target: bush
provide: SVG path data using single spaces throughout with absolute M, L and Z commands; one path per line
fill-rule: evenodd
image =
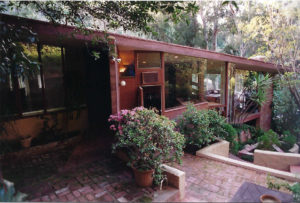
M 237 132 L 235 128 L 230 124 L 226 123 L 223 124 L 223 129 L 225 130 L 226 134 L 224 138 L 229 142 L 232 143 L 237 139 Z
M 142 107 L 139 107 L 132 110 L 123 110 L 117 115 L 110 115 L 109 121 L 113 124 L 109 127 L 115 132 L 116 141 L 113 145 L 113 153 L 118 149 L 126 148 L 128 150 L 129 160 L 128 165 L 142 171 L 147 170 L 155 169 L 154 181 L 157 183 L 161 177 L 160 165 L 165 162 L 172 161 L 176 161 L 180 162 L 183 154 L 184 136 L 174 130 L 175 126 L 175 122 L 168 119 L 168 118 L 159 115 L 153 110 L 146 109 Z
M 296 136 L 290 134 L 289 131 L 284 131 L 284 135 L 282 139 L 283 142 L 281 146 L 284 151 L 288 151 L 290 149 L 294 146 L 295 143 L 296 145 L 297 140 Z
M 226 131 L 224 130 L 223 126 L 225 122 L 225 118 L 219 115 L 216 111 L 210 110 L 198 110 L 191 104 L 189 104 L 186 111 L 181 115 L 177 121 L 177 128 L 181 134 L 184 134 L 186 142 L 186 145 L 192 145 L 198 147 L 196 148 L 201 148 L 213 142 L 218 138 L 222 138 L 226 135 Z
M 279 80 L 274 84 L 273 97 L 273 106 L 272 110 L 273 116 L 272 121 L 273 129 L 280 134 L 284 134 L 284 131 L 290 131 L 292 134 L 300 136 L 300 109 L 298 109 L 297 105 L 294 100 L 288 88 L 284 83 L 284 81 Z
M 277 133 L 276 133 L 272 130 L 270 130 L 266 132 L 265 131 L 264 135 L 258 138 L 259 145 L 258 147 L 259 149 L 268 150 L 273 150 L 273 149 L 272 145 L 275 144 L 279 146 L 280 146 L 279 138 Z

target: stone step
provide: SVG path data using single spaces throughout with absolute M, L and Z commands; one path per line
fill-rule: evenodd
M 159 190 L 154 193 L 154 197 L 153 202 L 169 202 L 174 201 L 178 199 L 179 199 L 180 195 L 179 190 L 173 187 L 168 186 L 160 190 Z

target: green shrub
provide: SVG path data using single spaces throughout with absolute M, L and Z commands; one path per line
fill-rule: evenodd
M 292 135 L 291 135 L 289 131 L 284 131 L 284 135 L 282 139 L 283 142 L 281 146 L 284 151 L 288 151 L 290 149 L 294 146 L 295 143 L 296 145 L 297 140 L 296 136 Z
M 273 149 L 272 145 L 275 144 L 279 146 L 280 146 L 279 138 L 277 133 L 276 133 L 272 130 L 270 130 L 266 132 L 265 131 L 264 135 L 258 138 L 259 145 L 258 147 L 259 149 L 268 150 L 273 150 Z
M 236 140 L 237 136 L 237 132 L 235 128 L 230 124 L 226 123 L 223 124 L 223 129 L 225 130 L 226 134 L 224 138 L 229 142 L 232 143 Z
M 225 138 L 226 132 L 223 127 L 225 122 L 225 118 L 219 115 L 216 111 L 210 110 L 198 110 L 191 104 L 189 104 L 186 111 L 181 115 L 177 121 L 177 128 L 181 134 L 185 135 L 186 145 L 192 145 L 201 148 L 216 140 L 218 138 Z

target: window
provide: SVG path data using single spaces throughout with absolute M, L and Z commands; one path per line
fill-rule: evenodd
M 62 55 L 61 57 L 62 48 L 52 46 L 44 45 L 41 50 L 42 61 L 44 77 L 45 87 L 45 95 L 47 107 L 48 109 L 60 107 L 64 106 L 64 97 L 65 93 L 64 90 L 62 64 Z
M 209 60 L 207 60 L 207 66 L 204 80 L 205 90 L 205 100 L 209 102 L 225 104 L 224 98 L 225 94 L 224 95 L 225 85 L 225 62 L 221 62 Z
M 160 68 L 161 66 L 161 57 L 160 52 L 139 52 L 141 53 L 137 53 L 137 58 L 138 68 Z
M 119 70 L 121 78 L 122 77 L 128 77 L 135 76 L 135 72 L 134 57 L 134 52 L 132 51 L 120 51 L 119 55 L 121 59 L 121 61 L 119 65 Z
M 40 72 L 38 69 L 33 75 L 27 76 L 20 78 L 18 78 L 20 95 L 20 99 L 22 104 L 22 108 L 23 112 L 28 112 L 40 110 L 43 110 L 43 102 L 42 89 L 42 85 Z M 24 53 L 28 56 L 30 60 L 34 62 L 38 62 L 38 56 L 37 45 L 35 44 L 23 44 Z
M 251 84 L 253 84 L 254 80 L 254 75 L 258 73 L 257 72 L 238 69 L 237 68 L 235 64 L 229 64 L 229 79 L 230 77 L 229 83 L 230 81 L 229 88 L 230 86 L 229 93 L 229 99 L 228 97 L 229 108 L 228 112 L 230 116 L 230 121 L 233 122 L 241 122 L 246 116 L 246 114 L 257 113 L 259 109 L 258 110 L 258 106 L 252 105 L 250 101 L 251 95 L 253 90 L 251 88 Z
M 65 48 L 46 45 L 41 46 L 40 52 L 41 60 L 39 60 L 39 50 L 36 44 L 21 44 L 25 54 L 32 61 L 41 64 L 40 69 L 35 70 L 32 74 L 24 76 L 17 77 L 10 74 L 1 77 L 0 84 L 0 116 L 8 116 L 18 114 L 26 115 L 35 112 L 63 107 L 67 105 L 72 105 L 72 107 L 80 107 L 81 105 L 86 103 L 85 96 L 85 77 L 84 70 L 85 62 L 84 51 L 76 47 L 68 48 L 65 52 Z M 63 67 L 65 62 L 68 67 Z
M 169 108 L 178 106 L 185 105 L 189 102 L 198 103 L 204 100 L 204 73 L 207 61 L 206 59 L 184 56 L 180 56 L 172 54 L 165 54 L 165 90 L 166 108 Z
M 10 75 L 6 75 L 8 76 L 1 77 L 0 84 L 0 115 L 2 116 L 6 116 L 14 114 L 16 114 L 18 111 L 16 103 L 16 95 L 14 91 L 12 78 L 11 77 Z

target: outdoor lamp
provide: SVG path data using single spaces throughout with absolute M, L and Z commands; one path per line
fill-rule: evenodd
M 126 81 L 122 80 L 120 83 L 121 86 L 126 86 Z

